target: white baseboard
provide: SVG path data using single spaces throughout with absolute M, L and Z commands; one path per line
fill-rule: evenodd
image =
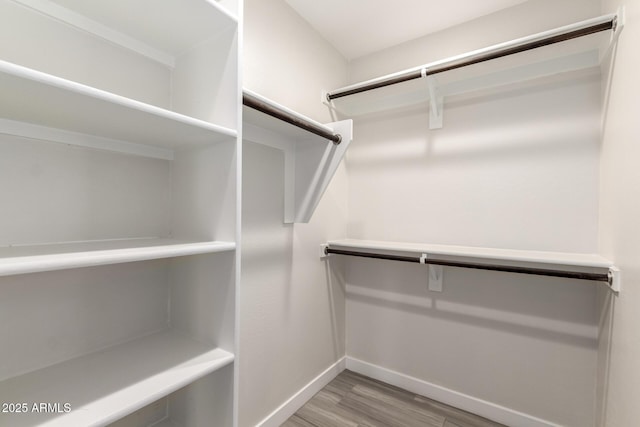
M 526 427 L 561 427 L 558 425 L 545 420 L 458 392 L 397 372 L 353 358 L 346 357 L 346 369 L 353 371 L 404 389 L 409 391 L 478 415 L 509 426 Z
M 255 426 L 258 427 L 278 427 L 282 424 L 318 392 L 337 376 L 341 372 L 346 368 L 346 357 L 343 357 L 324 371 L 305 386 L 264 419 Z

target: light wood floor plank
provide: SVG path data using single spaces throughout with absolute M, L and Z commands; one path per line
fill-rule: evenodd
M 346 427 L 357 427 L 359 426 L 358 422 L 352 421 L 338 414 L 334 407 L 327 407 L 323 405 L 319 405 L 314 402 L 309 402 L 302 407 L 296 414 L 301 418 L 317 427 L 331 427 L 335 426 Z
M 293 416 L 282 425 L 285 427 L 507 427 L 500 424 L 385 383 L 350 371 L 345 370 L 311 399 Z
M 314 424 L 310 423 L 305 420 L 294 414 L 294 415 L 289 418 L 281 427 L 316 427 Z
M 420 402 L 432 411 L 446 417 L 447 420 L 455 424 L 455 427 L 506 427 L 503 425 L 471 413 L 467 412 L 419 395 L 416 395 L 415 399 Z
M 445 419 L 441 416 L 437 421 L 416 411 L 408 412 L 390 402 L 375 398 L 367 393 L 362 393 L 363 389 L 355 387 L 353 392 L 349 393 L 338 405 L 342 407 L 365 414 L 374 419 L 383 425 L 391 427 L 442 427 Z

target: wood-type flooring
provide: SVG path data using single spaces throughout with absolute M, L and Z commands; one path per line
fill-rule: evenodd
M 501 424 L 489 420 L 373 379 L 345 370 L 310 400 L 282 425 L 282 427 L 506 427 Z

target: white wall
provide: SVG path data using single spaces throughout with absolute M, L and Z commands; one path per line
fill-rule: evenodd
M 352 83 L 427 63 L 494 44 L 590 18 L 600 14 L 600 4 L 593 0 L 535 0 L 522 3 L 518 5 L 446 30 L 441 31 L 352 61 L 349 65 L 349 78 Z
M 244 52 L 243 61 L 243 86 L 279 103 L 321 122 L 332 121 L 327 108 L 320 103 L 321 91 L 346 85 L 347 69 L 347 62 L 339 53 L 282 0 L 245 0 Z
M 15 2 L 1 2 L 0 7 L 0 15 L 4 17 L 3 24 L 0 28 L 0 51 L 4 60 L 44 72 L 165 108 L 170 107 L 171 95 L 170 91 L 171 73 L 165 66 L 88 33 L 60 23 Z
M 640 70 L 640 58 L 638 54 L 638 42 L 640 38 L 640 0 L 603 0 L 604 12 L 613 12 L 621 4 L 625 6 L 627 21 L 616 50 L 612 69 L 608 74 L 606 121 L 603 132 L 601 170 L 600 250 L 620 267 L 623 273 L 623 290 L 618 298 L 605 297 L 599 358 L 599 396 L 602 400 L 598 415 L 599 426 L 622 427 L 637 425 L 640 419 L 640 408 L 638 404 L 640 393 L 640 333 L 638 329 L 640 298 L 640 229 L 637 222 L 640 217 L 640 200 L 637 195 L 640 184 L 640 175 L 638 167 L 640 131 L 638 116 L 640 109 L 640 91 L 636 83 Z
M 349 176 L 349 237 L 492 247 L 597 253 L 601 78 L 593 73 L 578 73 L 445 100 L 444 129 L 428 131 L 428 111 L 423 107 L 388 112 L 357 119 L 347 161 Z M 347 273 L 347 355 L 563 426 L 594 426 L 597 350 L 596 284 L 507 274 L 445 269 L 444 293 L 428 293 L 424 269 L 394 263 L 350 260 Z M 533 1 L 352 62 L 349 80 L 357 81 L 598 15 L 601 9 L 597 1 Z
M 252 426 L 257 424 L 332 364 L 344 356 L 344 290 L 342 281 L 327 270 L 319 258 L 319 245 L 327 240 L 346 237 L 347 180 L 344 165 L 339 169 L 309 224 L 284 225 L 284 156 L 282 151 L 245 141 L 243 151 L 242 279 L 239 291 L 240 346 L 239 427 Z M 332 121 L 327 111 L 319 102 L 321 90 L 346 85 L 346 61 L 281 0 L 246 0 L 245 4 L 244 63 L 244 87 L 250 89 L 322 122 Z

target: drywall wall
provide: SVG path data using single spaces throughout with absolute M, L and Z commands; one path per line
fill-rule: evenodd
M 346 219 L 339 209 L 345 205 L 344 191 L 334 191 L 325 196 L 309 224 L 292 226 L 283 224 L 284 176 L 284 158 L 283 151 L 245 141 L 243 168 L 243 236 L 240 338 L 240 381 L 239 426 L 255 426 L 331 365 L 344 356 L 344 283 L 319 261 L 319 245 L 333 236 L 343 235 Z M 344 175 L 336 182 L 345 181 Z
M 243 72 L 243 86 L 298 112 L 308 116 L 320 122 L 333 121 L 326 107 L 320 102 L 322 90 L 338 87 L 346 84 L 347 72 L 347 62 L 339 53 L 282 0 L 246 0 L 245 5 Z
M 527 2 L 457 26 L 410 41 L 352 61 L 349 65 L 349 78 L 352 83 L 442 59 L 451 56 L 521 37 L 596 16 L 600 14 L 600 4 L 594 0 L 537 0 Z
M 598 199 L 601 84 L 597 69 L 445 99 L 444 129 L 429 131 L 427 107 L 406 108 L 355 119 L 354 140 L 347 157 L 349 175 L 348 236 L 352 238 L 591 253 L 598 250 Z M 594 425 L 595 379 L 597 360 L 597 284 L 446 268 L 443 293 L 429 292 L 424 268 L 367 260 L 349 260 L 347 270 L 347 356 L 556 424 L 581 427 Z M 349 79 L 354 82 L 601 14 L 598 1 L 533 1 L 352 62 Z
M 640 187 L 640 176 L 638 167 L 640 131 L 638 116 L 640 109 L 640 91 L 636 83 L 640 70 L 640 58 L 637 53 L 640 36 L 640 0 L 605 0 L 602 7 L 605 12 L 613 12 L 622 4 L 626 10 L 626 24 L 613 55 L 613 60 L 606 61 L 604 66 L 607 76 L 605 94 L 605 121 L 603 133 L 601 164 L 600 243 L 601 252 L 613 260 L 623 272 L 623 290 L 617 298 L 604 294 L 602 300 L 603 305 L 599 360 L 599 388 L 598 425 L 605 427 L 623 427 L 637 425 L 640 418 L 640 408 L 637 403 L 640 392 L 640 335 L 637 326 L 640 322 L 638 307 L 640 303 L 640 228 L 637 223 L 640 216 L 640 201 L 637 195 Z
M 170 107 L 170 94 L 171 74 L 169 69 L 154 61 L 122 48 L 95 36 L 67 25 L 62 25 L 57 21 L 16 2 L 1 2 L 0 7 L 0 16 L 3 16 L 3 24 L 0 28 L 0 51 L 4 60 L 50 74 L 165 108 Z
M 284 224 L 284 155 L 282 151 L 245 141 L 243 151 L 242 282 L 239 291 L 239 353 L 240 373 L 239 380 L 238 423 L 240 427 L 253 426 L 269 420 L 272 413 L 322 372 L 344 356 L 344 288 L 341 279 L 333 275 L 319 259 L 319 245 L 329 239 L 346 237 L 347 180 L 344 166 L 339 168 L 310 222 L 306 224 Z M 333 120 L 319 102 L 320 90 L 346 84 L 346 61 L 281 0 L 247 0 L 244 5 L 245 21 L 243 66 L 245 87 L 323 123 Z

